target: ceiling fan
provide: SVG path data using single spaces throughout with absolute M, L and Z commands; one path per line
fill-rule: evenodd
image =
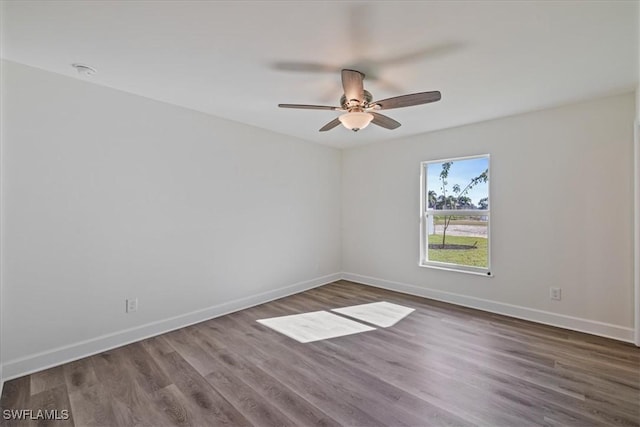
M 341 116 L 331 121 L 318 130 L 322 132 L 327 131 L 341 124 L 345 127 L 355 132 L 366 127 L 372 123 L 387 129 L 397 129 L 401 124 L 395 120 L 376 111 L 412 106 L 434 102 L 441 100 L 441 95 L 440 91 L 423 92 L 404 95 L 373 102 L 371 93 L 364 89 L 363 82 L 365 75 L 359 71 L 347 69 L 342 69 L 341 76 L 344 93 L 340 99 L 340 107 L 316 105 L 294 104 L 278 104 L 282 108 L 329 110 L 344 112 Z

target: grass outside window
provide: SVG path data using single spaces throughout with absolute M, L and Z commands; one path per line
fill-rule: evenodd
M 475 246 L 475 248 L 469 249 L 440 249 L 442 241 L 442 235 L 434 234 L 429 236 L 429 261 L 448 263 L 452 264 L 488 268 L 488 256 L 487 258 L 488 243 L 486 238 L 462 236 L 446 236 L 447 245 Z

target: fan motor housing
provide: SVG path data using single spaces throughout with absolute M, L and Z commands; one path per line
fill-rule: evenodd
M 373 99 L 371 93 L 366 90 L 364 90 L 364 98 L 361 103 L 357 106 L 359 107 L 367 107 L 368 105 L 372 100 Z M 351 108 L 356 107 L 356 106 L 357 105 L 350 105 L 347 100 L 345 95 L 342 95 L 339 102 L 343 109 L 348 110 Z

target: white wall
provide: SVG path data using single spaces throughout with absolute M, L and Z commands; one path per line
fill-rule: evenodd
M 2 194 L 3 190 L 4 175 L 3 160 L 4 157 L 2 153 L 3 149 L 1 135 L 3 134 L 2 130 L 4 125 L 4 120 L 0 120 L 0 396 L 1 398 L 4 383 L 3 364 L 3 300 L 2 296 L 3 292 L 3 275 L 4 271 L 3 264 L 4 245 L 3 241 L 4 231 L 4 206 Z M 4 88 L 4 75 L 0 62 L 0 88 Z M 3 106 L 2 97 L 0 95 L 0 117 L 2 114 Z
M 343 270 L 350 279 L 539 321 L 629 340 L 633 339 L 633 147 L 634 94 L 629 94 L 525 114 L 343 151 Z M 419 165 L 421 161 L 485 153 L 491 154 L 492 256 L 492 278 L 419 267 Z M 550 286 L 562 287 L 563 301 L 550 301 Z
M 4 62 L 3 94 L 4 244 L 4 330 L 2 353 L 6 378 L 218 314 L 337 279 L 341 266 L 340 217 L 341 155 L 338 150 L 314 144 L 10 62 Z M 125 315 L 125 298 L 138 297 L 140 311 Z
M 637 70 L 638 84 L 636 88 L 636 118 L 634 130 L 635 131 L 634 152 L 635 165 L 634 168 L 635 174 L 634 178 L 635 186 L 635 204 L 634 215 L 635 219 L 634 228 L 635 232 L 634 257 L 635 261 L 634 270 L 635 298 L 635 344 L 640 347 L 640 7 L 637 7 L 637 29 L 638 33 L 636 38 Z

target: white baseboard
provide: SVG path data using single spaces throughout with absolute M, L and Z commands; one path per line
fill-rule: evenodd
M 297 293 L 333 282 L 341 279 L 341 273 L 335 273 L 262 293 L 224 303 L 189 313 L 101 336 L 80 342 L 20 358 L 8 361 L 2 365 L 3 380 L 5 381 L 92 355 L 197 323 Z
M 420 286 L 402 283 L 350 273 L 342 273 L 342 279 L 385 289 L 445 302 L 521 319 L 605 337 L 621 341 L 634 343 L 634 329 L 630 328 L 587 319 L 564 315 L 536 309 L 519 306 L 468 296 L 432 289 Z

